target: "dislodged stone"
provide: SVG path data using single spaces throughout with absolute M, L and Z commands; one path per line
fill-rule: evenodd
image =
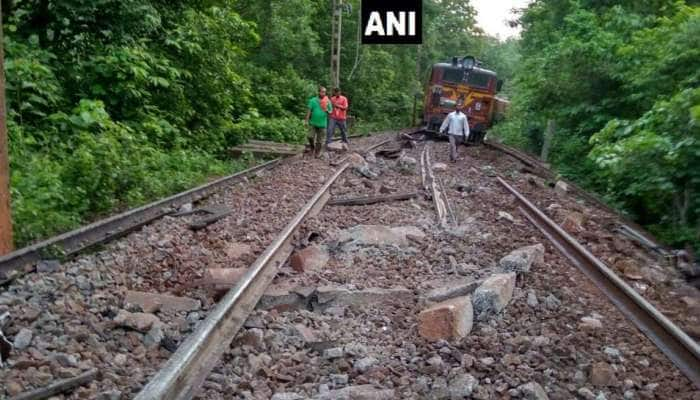
M 452 298 L 469 295 L 479 286 L 480 282 L 470 279 L 465 279 L 455 282 L 451 282 L 431 290 L 421 296 L 421 302 L 428 303 L 441 302 Z
M 332 359 L 339 358 L 343 357 L 344 353 L 343 349 L 338 347 L 334 348 L 332 348 L 326 349 L 323 353 L 323 358 L 326 359 Z
M 118 325 L 130 328 L 143 333 L 148 332 L 154 324 L 163 324 L 158 317 L 152 314 L 146 313 L 131 313 L 125 310 L 120 310 L 114 320 Z
M 306 271 L 317 271 L 323 269 L 329 260 L 329 255 L 325 247 L 315 245 L 311 245 L 303 249 L 294 251 L 290 259 L 290 266 L 296 271 L 302 273 Z
M 473 297 L 474 313 L 481 318 L 489 314 L 496 314 L 503 310 L 510 301 L 512 297 L 515 285 L 516 274 L 513 272 L 502 274 L 495 274 L 484 281 L 475 291 Z
M 52 273 L 57 271 L 60 267 L 60 261 L 56 260 L 42 260 L 38 262 L 37 267 L 37 272 L 42 273 Z
M 340 389 L 328 391 L 324 393 L 320 393 L 313 399 L 320 400 L 384 400 L 397 398 L 394 389 L 380 389 L 376 388 L 372 385 L 359 385 L 357 386 L 350 386 Z
M 579 326 L 580 329 L 589 330 L 602 329 L 603 327 L 602 322 L 598 319 L 590 317 L 582 317 Z
M 504 219 L 512 223 L 514 222 L 514 217 L 510 214 L 506 212 L 502 211 L 499 211 L 498 214 L 498 219 Z
M 529 290 L 527 296 L 527 302 L 528 306 L 535 308 L 539 305 L 539 303 L 538 299 L 534 290 Z
M 334 306 L 353 306 L 360 307 L 371 306 L 383 303 L 407 303 L 413 301 L 413 291 L 402 287 L 396 287 L 388 289 L 372 288 L 356 291 L 352 291 L 342 287 L 328 286 L 318 287 L 315 293 L 318 303 L 323 308 Z
M 566 182 L 562 181 L 557 181 L 556 185 L 555 186 L 555 192 L 560 195 L 563 195 L 569 192 L 569 186 Z
M 557 297 L 550 293 L 544 300 L 544 303 L 547 308 L 551 310 L 555 310 L 559 308 L 561 306 L 561 302 Z
M 234 242 L 227 245 L 224 251 L 227 256 L 232 259 L 239 259 L 245 256 L 252 254 L 252 249 L 250 245 L 243 243 Z
M 185 312 L 199 310 L 201 307 L 201 301 L 185 297 L 181 297 L 159 294 L 134 291 L 127 291 L 124 300 L 125 304 L 138 305 L 145 313 L 152 313 L 160 310 L 168 312 Z
M 522 385 L 518 387 L 524 399 L 529 400 L 548 400 L 548 397 L 545 391 L 539 383 L 533 382 L 529 382 L 529 383 Z
M 359 372 L 362 373 L 366 372 L 372 367 L 378 363 L 377 359 L 373 357 L 365 357 L 358 360 L 353 364 L 353 368 Z
M 469 374 L 461 374 L 451 379 L 448 385 L 448 389 L 449 395 L 451 399 L 462 399 L 471 396 L 475 388 L 478 384 L 478 380 L 473 376 Z
M 439 303 L 421 312 L 418 316 L 418 325 L 419 333 L 423 338 L 433 341 L 443 339 L 459 339 L 464 337 L 471 331 L 473 322 L 473 314 L 472 301 L 470 296 L 463 296 Z
M 223 295 L 234 286 L 235 286 L 246 272 L 248 268 L 210 268 L 205 271 L 204 278 L 198 283 L 202 286 L 213 292 L 214 294 L 219 296 Z
M 144 337 L 144 345 L 148 348 L 155 347 L 159 345 L 165 336 L 161 324 L 154 324 Z
M 423 231 L 416 227 L 412 226 L 408 226 L 390 227 L 378 225 L 359 225 L 340 232 L 335 239 L 339 243 L 344 246 L 395 246 L 404 247 L 409 245 L 409 241 L 408 236 L 420 239 L 425 237 Z
M 294 287 L 289 287 L 282 285 L 270 285 L 261 298 L 256 306 L 257 309 L 268 310 L 275 309 L 279 311 L 299 310 L 307 308 L 307 299 L 296 291 Z
M 344 143 L 339 141 L 335 141 L 326 145 L 327 150 L 332 152 L 336 152 L 340 153 L 348 151 L 348 145 Z
M 572 233 L 576 233 L 584 231 L 583 223 L 584 225 L 585 218 L 583 214 L 576 212 L 569 212 L 565 217 L 561 225 L 562 228 L 568 232 Z
M 23 328 L 15 335 L 14 342 L 14 347 L 19 350 L 23 350 L 29 346 L 32 340 L 33 336 L 33 331 L 27 328 Z
M 605 362 L 597 362 L 592 365 L 590 373 L 590 380 L 593 385 L 603 387 L 611 386 L 615 386 L 617 383 L 615 372 L 609 364 Z
M 499 263 L 500 267 L 509 272 L 516 272 L 525 273 L 529 272 L 533 264 L 540 266 L 544 264 L 544 255 L 545 247 L 540 243 L 534 245 L 523 247 L 513 251 L 501 259 Z

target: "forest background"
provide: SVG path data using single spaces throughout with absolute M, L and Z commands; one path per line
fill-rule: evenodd
M 251 138 L 302 143 L 306 134 L 302 122 L 306 102 L 320 84 L 328 85 L 331 18 L 331 1 L 293 0 L 3 0 L 12 203 L 16 245 L 20 246 L 117 210 L 137 205 L 241 168 L 247 161 L 231 162 L 225 149 Z M 503 94 L 513 102 L 507 120 L 493 128 L 491 135 L 534 152 L 539 152 L 547 120 L 557 123 L 550 153 L 552 164 L 564 175 L 597 192 L 672 245 L 700 247 L 700 42 L 700 12 L 696 2 L 650 1 L 538 0 L 521 12 L 522 39 L 502 42 L 476 28 L 475 11 L 466 0 L 424 0 L 424 36 L 422 46 L 360 46 L 358 38 L 359 0 L 351 0 L 343 24 L 341 86 L 350 99 L 357 132 L 409 126 L 415 99 L 421 93 L 431 65 L 458 55 L 475 55 L 507 82 Z

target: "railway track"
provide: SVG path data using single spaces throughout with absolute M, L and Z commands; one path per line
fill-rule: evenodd
M 516 198 L 520 210 L 533 225 L 537 227 L 562 254 L 585 274 L 609 299 L 631 321 L 691 380 L 696 387 L 700 390 L 700 345 L 640 295 L 603 263 L 548 217 L 524 196 L 499 176 L 498 182 Z
M 373 169 L 374 181 L 355 171 L 357 159 L 340 158 L 340 167 L 311 179 L 324 179 L 316 193 L 299 206 L 287 208 L 295 212 L 287 224 L 277 229 L 242 277 L 190 332 L 167 359 L 135 396 L 139 399 L 229 398 L 324 399 L 364 396 L 375 398 L 441 398 L 439 393 L 466 393 L 465 382 L 475 380 L 468 390 L 477 398 L 519 398 L 539 381 L 554 398 L 583 397 L 578 386 L 570 388 L 580 364 L 595 366 L 583 374 L 601 391 L 594 370 L 599 363 L 610 363 L 623 368 L 616 373 L 625 386 L 603 389 L 613 398 L 622 398 L 622 391 L 662 395 L 682 392 L 685 381 L 656 350 L 593 290 L 564 270 L 568 262 L 553 252 L 547 254 L 547 264 L 537 264 L 534 273 L 519 275 L 518 288 L 506 310 L 485 322 L 475 316 L 473 332 L 461 341 L 431 343 L 417 336 L 416 316 L 425 308 L 425 298 L 463 281 L 471 294 L 478 283 L 499 272 L 499 259 L 518 246 L 528 245 L 536 234 L 528 225 L 503 219 L 499 211 L 510 210 L 512 194 L 517 196 L 520 208 L 536 227 L 554 224 L 539 215 L 516 189 L 477 164 L 453 165 L 435 171 L 434 163 L 446 161 L 446 144 L 429 142 L 407 151 L 400 161 L 375 160 L 365 167 Z M 623 316 L 646 320 L 639 328 L 697 386 L 697 344 L 661 316 L 657 310 L 622 289 L 628 300 L 613 297 L 613 303 L 637 304 L 633 310 L 623 310 Z M 542 232 L 567 258 L 576 250 L 572 263 L 578 267 L 587 251 L 551 226 Z M 581 307 L 597 309 L 607 321 L 599 329 L 606 334 L 578 332 L 565 334 L 571 324 L 580 323 Z M 622 351 L 625 357 L 612 359 L 600 349 L 581 349 L 573 365 L 563 353 L 581 340 L 602 341 Z M 346 202 L 355 206 L 323 208 L 330 198 L 373 198 L 372 204 Z M 312 267 L 318 254 L 300 251 L 300 242 L 327 255 L 321 268 Z M 646 353 L 660 364 L 653 372 L 643 369 Z M 287 259 L 296 252 L 303 263 L 298 271 Z M 541 305 L 531 306 L 529 292 L 536 293 Z M 558 289 L 568 286 L 581 291 L 577 296 Z M 543 363 L 550 367 L 545 374 L 531 367 Z M 545 341 L 554 349 L 530 350 Z M 361 153 L 390 143 L 382 139 Z M 471 162 L 478 161 L 478 149 L 470 148 Z M 528 304 L 516 292 L 528 290 Z M 410 196 L 376 194 L 407 191 Z M 657 381 L 674 383 L 657 390 Z M 303 265 L 305 254 L 312 254 L 308 265 Z M 538 352 L 544 352 L 551 360 L 539 359 Z M 630 350 L 642 345 L 643 355 Z M 602 273 L 605 279 L 616 279 L 608 272 Z M 424 196 L 412 195 L 419 186 Z M 625 335 L 607 335 L 613 329 Z M 377 244 L 387 239 L 391 245 Z M 426 386 L 411 383 L 426 381 Z

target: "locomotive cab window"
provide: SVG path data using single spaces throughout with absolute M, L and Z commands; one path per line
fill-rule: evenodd
M 491 76 L 489 75 L 476 72 L 468 73 L 467 80 L 467 84 L 471 86 L 482 88 L 488 88 Z
M 443 73 L 443 81 L 453 83 L 461 83 L 464 77 L 464 71 L 461 69 L 454 69 L 446 68 Z

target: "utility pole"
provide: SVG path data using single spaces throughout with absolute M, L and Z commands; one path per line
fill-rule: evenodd
M 4 54 L 3 45 L 4 41 L 2 29 L 2 10 L 0 5 L 0 255 L 7 254 L 13 250 L 12 226 L 10 200 L 10 182 L 8 150 L 5 98 Z
M 541 151 L 541 155 L 540 157 L 543 162 L 548 162 L 549 153 L 551 142 L 555 133 L 556 126 L 554 119 L 549 119 L 547 123 L 546 129 L 543 135 L 543 143 Z
M 343 0 L 332 0 L 332 23 L 331 46 L 331 61 L 330 65 L 331 73 L 331 82 L 332 88 L 336 87 L 340 87 L 340 64 L 342 20 L 343 6 Z

